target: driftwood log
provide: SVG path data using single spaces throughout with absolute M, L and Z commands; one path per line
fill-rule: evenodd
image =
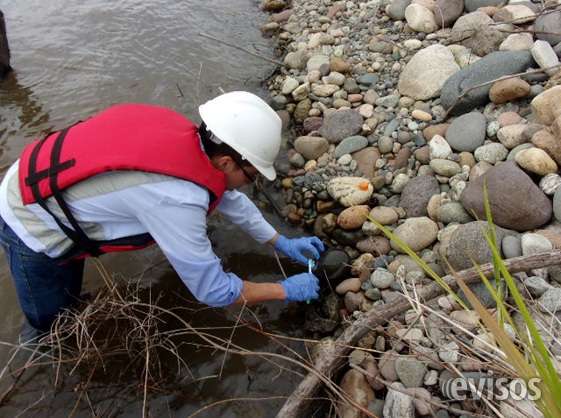
M 373 309 L 364 314 L 343 332 L 334 344 L 328 346 L 317 358 L 314 368 L 318 374 L 309 373 L 288 398 L 282 408 L 277 414 L 277 418 L 291 418 L 308 416 L 306 413 L 311 401 L 321 388 L 321 381 L 316 374 L 330 377 L 334 371 L 342 366 L 353 346 L 369 331 L 385 323 L 392 318 L 408 310 L 412 306 L 404 297 L 400 300 L 379 309 Z M 512 273 L 561 264 L 561 251 L 557 250 L 549 252 L 527 256 L 512 258 L 505 261 L 506 267 Z M 417 291 L 420 301 L 428 301 L 445 294 L 445 290 L 435 282 Z M 467 284 L 473 284 L 480 281 L 480 277 L 475 267 L 456 273 Z M 454 277 L 449 275 L 443 278 L 452 289 L 456 290 L 458 286 Z M 486 276 L 493 272 L 493 266 L 491 262 L 480 267 L 481 270 Z
M 3 79 L 12 69 L 10 65 L 10 53 L 6 31 L 6 27 L 4 15 L 0 10 L 0 79 Z

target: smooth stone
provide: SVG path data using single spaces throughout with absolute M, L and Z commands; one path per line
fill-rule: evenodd
M 442 176 L 451 177 L 461 172 L 461 168 L 458 163 L 449 160 L 439 159 L 434 159 L 430 161 L 430 166 L 434 171 L 434 172 Z
M 494 222 L 499 226 L 513 230 L 524 231 L 534 229 L 548 222 L 552 215 L 552 205 L 550 200 L 539 188 L 526 173 L 516 166 L 514 162 L 508 161 L 488 170 L 485 174 L 470 182 L 461 196 L 461 201 L 465 209 L 470 213 L 474 211 L 477 217 L 484 220 L 485 216 L 483 204 L 483 183 L 486 182 Z
M 464 0 L 436 0 L 436 5 L 434 13 L 435 15 L 437 24 L 441 27 L 446 27 L 450 26 L 461 16 L 464 9 Z
M 325 119 L 320 131 L 320 135 L 325 138 L 331 143 L 338 143 L 346 138 L 357 134 L 362 130 L 363 118 L 357 111 L 349 109 L 342 109 L 328 115 Z
M 541 277 L 537 276 L 532 276 L 525 279 L 524 282 L 525 287 L 529 290 L 530 294 L 534 297 L 540 297 L 548 290 L 552 288 L 550 284 Z
M 554 195 L 556 191 L 561 185 L 561 177 L 557 173 L 553 173 L 545 176 L 540 180 L 539 187 L 546 195 L 550 196 Z
M 520 33 L 518 34 L 512 34 L 507 37 L 500 45 L 499 50 L 504 51 L 526 51 L 531 49 L 534 43 L 532 35 L 528 33 Z
M 376 236 L 372 237 L 368 237 L 360 241 L 356 244 L 356 248 L 362 253 L 369 253 L 378 256 L 384 255 L 389 253 L 391 249 L 389 241 L 387 238 L 380 236 Z
M 473 218 L 466 212 L 461 203 L 457 202 L 450 202 L 440 206 L 438 210 L 438 220 L 444 224 L 455 223 L 466 224 L 464 223 L 472 222 Z
M 431 159 L 447 159 L 452 153 L 452 149 L 446 139 L 439 135 L 435 135 L 429 142 L 430 156 Z
M 531 145 L 533 144 L 525 143 L 520 145 L 519 145 L 512 149 L 509 153 L 507 157 L 507 161 L 515 161 L 516 156 L 520 151 L 534 147 Z
M 506 259 L 511 258 L 518 257 L 522 255 L 521 239 L 517 236 L 513 235 L 510 235 L 503 238 L 501 245 L 503 254 Z
M 545 313 L 555 313 L 561 309 L 561 288 L 554 288 L 552 287 L 543 294 L 538 301 L 538 306 L 541 311 Z
M 486 162 L 490 164 L 496 164 L 496 162 L 505 160 L 508 154 L 508 149 L 503 145 L 499 143 L 490 143 L 480 147 L 475 150 L 474 155 L 475 159 L 479 162 Z
M 544 69 L 546 73 L 550 76 L 554 76 L 559 70 L 559 68 L 549 68 L 551 67 L 559 65 L 559 59 L 556 54 L 552 47 L 548 42 L 541 40 L 537 40 L 534 44 L 530 51 L 534 59 L 538 64 L 540 68 Z
M 361 289 L 362 281 L 358 278 L 351 278 L 343 281 L 337 286 L 335 290 L 337 294 L 343 295 L 348 292 L 357 292 Z
M 446 123 L 441 123 L 443 124 L 438 124 L 429 126 L 423 130 L 423 135 L 426 140 L 429 141 L 436 135 L 438 135 L 442 137 L 445 137 L 450 124 Z
M 378 141 L 378 148 L 381 154 L 386 154 L 392 152 L 394 142 L 392 138 L 388 136 L 382 136 Z
M 552 243 L 548 239 L 542 235 L 533 233 L 527 233 L 522 235 L 521 240 L 522 255 L 529 255 L 541 253 L 551 251 L 553 247 Z
M 501 113 L 497 119 L 497 123 L 498 122 L 500 127 L 504 127 L 507 126 L 521 123 L 523 120 L 521 116 L 515 112 L 503 112 L 505 113 Z
M 370 212 L 370 218 L 372 218 L 382 225 L 391 225 L 397 222 L 399 216 L 393 208 L 380 206 L 373 208 Z
M 561 13 L 545 13 L 539 16 L 538 16 L 534 24 L 534 29 L 536 32 L 536 37 L 541 40 L 547 41 L 550 45 L 556 45 L 561 42 L 561 34 L 559 34 L 559 29 L 561 26 Z
M 460 69 L 449 49 L 442 45 L 436 44 L 423 49 L 417 52 L 406 65 L 400 75 L 398 85 L 398 89 L 401 94 L 417 100 L 426 100 L 438 96 L 447 79 L 460 70 Z
M 482 7 L 495 6 L 499 6 L 503 4 L 505 2 L 502 0 L 465 0 L 465 7 L 468 12 L 472 12 Z
M 409 27 L 413 30 L 417 32 L 431 33 L 437 30 L 438 26 L 436 22 L 435 16 L 432 11 L 421 5 L 416 3 L 412 3 L 406 8 L 405 13 L 405 18 Z
M 372 285 L 376 288 L 381 289 L 386 289 L 390 287 L 395 280 L 394 275 L 390 272 L 385 269 L 379 268 L 374 271 L 370 277 L 370 281 Z
M 294 143 L 294 146 L 297 152 L 301 154 L 308 160 L 315 160 L 328 151 L 329 147 L 328 141 L 324 138 L 320 137 L 307 136 L 303 136 L 296 139 Z
M 329 67 L 330 60 L 328 56 L 321 54 L 316 54 L 311 56 L 308 60 L 306 64 L 307 70 L 308 73 L 315 70 L 320 70 L 321 66 L 327 64 Z
M 402 224 L 397 227 L 394 231 L 395 236 L 411 248 L 414 252 L 420 251 L 430 245 L 436 240 L 438 232 L 438 225 L 428 217 L 415 217 L 413 218 L 409 218 Z M 399 252 L 405 252 L 398 247 L 397 243 L 393 241 L 390 242 L 393 249 Z
M 508 34 L 501 32 L 498 28 L 493 25 L 493 20 L 486 14 L 480 11 L 476 11 L 462 16 L 457 20 L 452 29 L 451 38 L 472 52 L 476 57 L 483 57 L 497 50 Z M 468 65 L 474 63 L 471 59 Z
M 399 357 L 396 352 L 392 351 L 387 351 L 382 354 L 378 364 L 380 372 L 383 378 L 391 382 L 394 382 L 398 380 L 398 377 L 395 368 L 395 362 Z
M 532 21 L 537 17 L 533 10 L 525 5 L 521 4 L 509 4 L 498 9 L 492 18 L 497 22 L 501 22 L 508 23 L 515 20 L 517 25 L 527 23 Z
M 458 226 L 451 235 L 450 240 L 446 249 L 446 256 L 452 267 L 458 271 L 473 267 L 472 260 L 480 265 L 492 261 L 492 253 L 488 245 L 484 234 L 487 227 L 487 223 L 483 221 L 474 221 Z M 497 227 L 496 230 L 497 242 L 501 243 L 503 239 L 510 231 Z
M 446 139 L 452 148 L 457 151 L 463 151 L 472 152 L 484 143 L 486 131 L 486 118 L 481 112 L 472 112 L 462 115 L 454 120 L 446 132 Z
M 355 135 L 357 136 L 351 136 L 344 139 L 339 143 L 335 149 L 334 154 L 335 158 L 338 158 L 346 154 L 350 154 L 359 151 L 364 148 L 368 146 L 368 141 L 366 137 Z
M 526 124 L 513 124 L 515 125 L 510 125 L 500 128 L 497 134 L 497 138 L 506 148 L 511 149 L 528 141 L 527 140 L 524 134 L 526 128 Z
M 411 0 L 392 0 L 386 9 L 386 13 L 394 20 L 405 20 L 405 12 L 406 8 L 411 4 Z
M 360 228 L 365 221 L 366 221 L 370 211 L 370 208 L 366 205 L 360 205 L 358 206 L 354 206 L 347 208 L 340 213 L 337 219 L 337 223 L 342 229 L 347 230 L 351 230 Z
M 531 54 L 527 51 L 496 51 L 484 57 L 468 67 L 464 68 L 448 78 L 442 87 L 440 99 L 444 108 L 449 109 L 454 105 L 453 113 L 464 113 L 478 106 L 486 104 L 491 86 L 487 85 L 471 90 L 475 86 L 497 79 L 503 76 L 525 71 L 528 68 L 534 63 Z M 460 98 L 465 92 L 465 96 Z M 470 92 L 466 92 L 469 88 Z
M 403 357 L 399 357 L 396 361 L 395 366 L 398 377 L 401 382 L 407 388 L 414 388 L 422 386 L 425 374 L 428 370 L 424 363 L 413 358 Z
M 373 177 L 376 169 L 375 165 L 377 161 L 380 157 L 380 153 L 376 148 L 372 147 L 368 147 L 352 154 L 353 159 L 357 162 L 357 166 L 360 171 L 365 177 L 369 178 Z
M 489 97 L 492 102 L 496 104 L 501 104 L 522 98 L 527 97 L 530 93 L 531 86 L 525 81 L 517 77 L 504 80 L 501 80 L 493 83 L 489 92 Z
M 419 217 L 427 215 L 427 206 L 432 196 L 439 194 L 440 190 L 438 182 L 433 176 L 419 176 L 411 179 L 407 184 L 401 194 L 401 198 L 399 204 L 405 210 L 408 217 Z
M 320 258 L 316 270 L 318 277 L 327 277 L 331 283 L 335 283 L 343 277 L 348 270 L 348 267 L 350 263 L 350 258 L 345 251 L 335 249 L 331 249 L 324 252 Z
M 533 147 L 521 151 L 516 155 L 515 160 L 519 165 L 521 167 L 527 171 L 543 176 L 557 172 L 558 167 L 554 160 L 542 149 Z
M 365 376 L 357 370 L 351 369 L 346 372 L 341 381 L 340 386 L 342 391 L 357 404 L 366 409 L 368 408 L 369 403 L 375 400 L 375 394 Z M 352 406 L 347 403 L 341 403 L 337 408 L 339 413 L 338 416 L 345 418 L 360 418 L 364 415 L 353 406 Z
M 553 124 L 555 120 L 561 113 L 561 85 L 559 86 L 555 86 L 545 91 L 534 98 L 531 103 L 532 112 L 535 117 L 537 122 L 543 125 L 549 125 Z

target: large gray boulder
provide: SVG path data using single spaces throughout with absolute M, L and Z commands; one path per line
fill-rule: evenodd
M 408 217 L 419 217 L 427 215 L 427 206 L 430 199 L 433 195 L 440 193 L 439 183 L 434 176 L 419 176 L 418 177 L 412 178 L 406 185 L 401 195 L 401 199 L 399 205 L 404 208 Z
M 481 7 L 494 6 L 499 6 L 509 2 L 506 0 L 465 0 L 465 7 L 468 12 L 472 12 L 476 10 Z
M 464 0 L 437 0 L 434 12 L 437 24 L 441 27 L 446 27 L 450 26 L 461 16 L 464 9 Z
M 474 212 L 479 219 L 485 219 L 483 189 L 484 181 L 487 187 L 491 211 L 495 224 L 502 227 L 519 231 L 527 231 L 542 226 L 552 218 L 552 202 L 532 180 L 529 176 L 512 161 L 507 161 L 490 169 L 483 175 L 469 182 L 461 197 L 461 201 L 465 209 L 470 213 Z
M 472 89 L 460 100 L 460 96 L 471 88 L 506 75 L 509 75 L 524 71 L 535 63 L 529 51 L 498 51 L 492 53 L 463 69 L 457 72 L 447 79 L 442 88 L 441 93 L 441 98 L 442 104 L 447 110 L 453 106 L 452 114 L 465 113 L 478 106 L 486 104 L 489 100 L 490 84 Z

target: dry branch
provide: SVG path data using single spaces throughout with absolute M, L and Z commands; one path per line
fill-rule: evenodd
M 409 301 L 402 299 L 380 309 L 373 309 L 363 315 L 344 331 L 334 344 L 330 345 L 317 357 L 317 362 L 313 365 L 314 373 L 309 373 L 293 392 L 278 413 L 276 418 L 289 418 L 305 416 L 311 400 L 320 389 L 322 381 L 317 376 L 328 377 L 343 364 L 352 347 L 370 330 L 385 323 L 392 318 L 408 310 L 411 306 Z M 561 251 L 556 250 L 549 252 L 533 255 L 513 258 L 505 261 L 506 267 L 512 273 L 561 264 Z M 417 291 L 420 300 L 427 301 L 445 294 L 445 290 L 435 282 Z M 476 268 L 472 268 L 456 274 L 467 284 L 477 283 L 481 280 Z M 454 291 L 458 286 L 455 278 L 449 275 L 443 278 Z M 480 267 L 480 271 L 487 275 L 493 272 L 493 264 L 489 263 Z

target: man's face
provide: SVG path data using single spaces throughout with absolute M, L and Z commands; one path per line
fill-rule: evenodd
M 232 158 L 229 156 L 218 156 L 211 159 L 214 166 L 225 174 L 227 185 L 227 189 L 230 190 L 237 189 L 245 185 L 253 183 L 259 171 L 252 166 L 239 164 Z

